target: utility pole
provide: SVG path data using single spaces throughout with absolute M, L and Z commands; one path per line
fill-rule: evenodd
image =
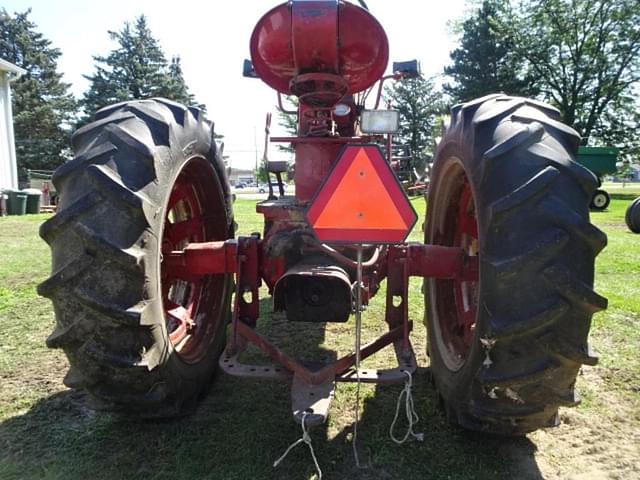
M 254 179 L 256 184 L 257 184 L 258 172 L 258 159 L 257 138 L 257 128 L 258 127 L 254 126 L 254 144 L 255 160 Z

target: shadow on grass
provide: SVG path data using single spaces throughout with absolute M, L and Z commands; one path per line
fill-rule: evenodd
M 211 390 L 193 415 L 177 420 L 160 422 L 136 421 L 92 410 L 87 395 L 77 391 L 65 391 L 40 400 L 26 413 L 0 423 L 0 479 L 118 479 L 122 478 L 141 479 L 310 479 L 315 471 L 307 446 L 298 446 L 275 470 L 271 465 L 300 434 L 300 428 L 292 419 L 290 407 L 290 386 L 286 383 L 250 380 L 219 374 Z M 526 438 L 506 439 L 471 433 L 449 425 L 438 408 L 436 395 L 430 385 L 428 369 L 421 368 L 415 376 L 414 399 L 421 421 L 415 430 L 425 432 L 425 441 L 398 446 L 389 439 L 389 430 L 401 386 L 363 386 L 363 393 L 373 388 L 376 392 L 364 402 L 358 437 L 361 457 L 373 466 L 363 471 L 355 467 L 351 445 L 352 424 L 348 420 L 353 409 L 353 385 L 337 384 L 336 419 L 330 436 L 328 426 L 312 430 L 313 443 L 326 479 L 402 479 L 406 478 L 455 479 L 515 478 L 524 479 L 542 479 L 534 458 L 535 445 Z M 268 330 L 270 339 L 307 362 L 313 359 L 332 362 L 336 355 L 324 347 L 324 327 L 317 324 L 291 324 L 265 314 L 269 307 L 266 303 L 261 306 L 264 321 L 259 330 Z M 401 437 L 405 423 L 400 420 L 397 434 Z M 259 355 L 255 352 L 246 352 L 253 362 Z
M 421 420 L 414 427 L 414 432 L 424 434 L 424 441 L 409 440 L 400 446 L 392 442 L 389 431 L 395 412 L 398 397 L 403 385 L 375 385 L 374 394 L 363 403 L 364 410 L 358 429 L 358 447 L 362 463 L 369 463 L 370 468 L 359 470 L 355 468 L 350 447 L 346 459 L 345 472 L 350 468 L 348 477 L 338 475 L 334 478 L 383 479 L 402 478 L 457 479 L 477 479 L 516 478 L 526 480 L 543 479 L 534 456 L 537 447 L 526 437 L 507 438 L 467 431 L 448 423 L 438 403 L 437 394 L 431 385 L 429 368 L 419 368 L 414 375 L 413 395 L 416 412 Z M 408 429 L 404 400 L 394 430 L 395 438 L 403 438 Z M 349 426 L 339 436 L 345 445 L 351 437 L 353 427 Z
M 312 478 L 314 468 L 306 445 L 298 446 L 276 470 L 271 465 L 300 434 L 299 426 L 292 421 L 289 409 L 289 387 L 282 383 L 259 383 L 223 376 L 195 414 L 183 419 L 164 422 L 135 422 L 90 410 L 84 393 L 69 391 L 56 394 L 37 403 L 25 414 L 11 418 L 0 425 L 0 479 L 54 478 L 77 479 L 151 478 L 194 479 L 289 479 Z M 328 441 L 326 428 L 315 428 L 312 433 L 315 449 L 326 478 L 385 479 L 416 478 L 470 479 L 501 478 L 537 479 L 542 477 L 534 459 L 535 445 L 526 438 L 506 439 L 467 432 L 449 425 L 438 410 L 434 393 L 426 380 L 427 371 L 421 370 L 416 377 L 415 401 L 421 420 L 415 431 L 425 432 L 425 441 L 396 446 L 387 436 L 400 386 L 378 386 L 374 395 L 365 402 L 358 436 L 361 458 L 373 467 L 362 471 L 355 467 L 350 442 L 351 424 Z M 401 422 L 396 433 L 401 436 L 405 424 Z
M 263 382 L 229 376 L 219 373 L 210 391 L 193 415 L 172 421 L 135 421 L 116 415 L 92 410 L 89 396 L 81 391 L 66 391 L 41 399 L 25 413 L 8 419 L 0 424 L 0 479 L 58 478 L 63 479 L 117 479 L 126 478 L 163 479 L 278 479 L 310 477 L 314 471 L 305 447 L 297 448 L 275 471 L 271 466 L 291 442 L 300 437 L 300 428 L 292 419 L 290 407 L 290 386 L 284 382 Z M 270 301 L 261 300 L 261 316 L 260 331 L 269 333 L 269 338 L 309 364 L 313 359 L 332 362 L 336 354 L 324 348 L 324 327 L 317 324 L 290 324 L 269 314 Z M 245 354 L 248 361 L 261 361 L 260 353 L 254 349 Z M 317 429 L 313 436 L 326 437 L 326 429 Z

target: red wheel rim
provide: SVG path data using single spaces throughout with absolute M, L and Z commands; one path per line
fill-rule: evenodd
M 206 354 L 218 331 L 224 316 L 223 311 L 226 292 L 225 275 L 195 275 L 185 269 L 170 265 L 161 261 L 161 284 L 167 334 L 174 349 L 183 360 L 189 363 L 197 362 Z M 171 252 L 182 250 L 190 243 L 222 240 L 227 238 L 227 228 L 225 204 L 220 184 L 208 161 L 195 157 L 186 163 L 179 174 L 172 188 L 166 208 L 162 237 L 162 256 L 167 255 Z
M 436 310 L 438 332 L 437 337 L 445 351 L 449 367 L 455 369 L 460 368 L 468 356 L 474 340 L 478 303 L 479 281 L 458 278 L 451 280 L 435 280 Z M 441 229 L 435 234 L 434 244 L 461 247 L 468 256 L 477 256 L 479 250 L 477 216 L 472 188 L 464 170 L 457 164 L 450 172 L 453 177 L 448 179 L 445 183 L 444 191 L 439 192 L 444 202 L 442 213 Z

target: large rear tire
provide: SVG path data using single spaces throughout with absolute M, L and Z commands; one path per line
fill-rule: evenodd
M 640 197 L 631 202 L 631 203 L 628 207 L 625 214 L 625 221 L 630 231 L 634 233 L 640 233 Z
M 579 139 L 575 131 L 560 123 L 558 110 L 534 101 L 502 95 L 493 95 L 452 108 L 451 122 L 439 146 L 431 178 L 425 243 L 463 247 L 469 255 L 479 255 L 479 281 L 428 279 L 425 290 L 429 353 L 434 382 L 450 420 L 466 428 L 505 435 L 517 435 L 556 424 L 558 407 L 575 405 L 578 400 L 573 388 L 580 365 L 596 363 L 586 343 L 592 314 L 607 307 L 607 300 L 593 292 L 594 258 L 606 244 L 606 235 L 589 223 L 589 202 L 598 183 L 594 175 L 574 161 Z
M 60 196 L 58 213 L 42 225 L 40 233 L 52 249 L 52 276 L 39 286 L 39 293 L 53 300 L 57 325 L 47 341 L 48 347 L 64 349 L 71 366 L 64 380 L 67 386 L 87 389 L 104 408 L 145 417 L 167 417 L 189 413 L 209 383 L 216 369 L 230 312 L 231 278 L 225 274 L 191 278 L 188 273 L 172 270 L 162 260 L 164 252 L 183 248 L 188 242 L 224 240 L 233 236 L 231 201 L 225 170 L 213 134 L 213 126 L 200 111 L 163 99 L 121 103 L 98 111 L 95 121 L 77 131 L 71 139 L 76 156 L 57 170 L 53 179 Z

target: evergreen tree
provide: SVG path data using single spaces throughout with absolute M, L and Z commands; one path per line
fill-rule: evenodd
M 110 38 L 118 43 L 118 47 L 105 56 L 93 56 L 96 62 L 94 74 L 85 76 L 90 82 L 90 88 L 84 95 L 82 102 L 86 116 L 82 122 L 87 122 L 100 108 L 118 102 L 135 99 L 143 99 L 160 96 L 192 106 L 195 102 L 194 96 L 189 91 L 184 79 L 179 56 L 173 57 L 169 64 L 158 42 L 154 37 L 143 14 L 132 24 L 126 22 L 122 30 L 118 32 L 109 31 Z
M 279 110 L 278 113 L 278 124 L 285 129 L 288 135 L 296 137 L 298 134 L 298 117 L 296 114 L 286 113 Z M 297 96 L 284 96 L 283 107 L 289 111 L 297 111 L 299 103 Z M 278 144 L 277 146 L 278 150 L 285 152 L 292 153 L 295 151 L 290 144 Z
M 426 79 L 421 75 L 417 77 L 396 82 L 390 87 L 386 88 L 386 99 L 391 101 L 391 107 L 400 112 L 400 129 L 394 137 L 396 144 L 409 147 L 411 151 L 412 157 L 410 168 L 419 171 L 423 171 L 427 162 L 432 156 L 434 152 L 439 115 L 445 110 L 442 94 L 434 85 L 433 79 Z
M 16 13 L 12 16 L 4 9 L 0 9 L 0 57 L 26 70 L 25 74 L 12 84 L 12 102 L 17 161 L 20 177 L 24 179 L 27 169 L 52 170 L 63 163 L 68 153 L 68 140 L 70 127 L 77 110 L 77 103 L 68 91 L 69 85 L 62 81 L 62 75 L 57 72 L 57 61 L 61 54 L 60 50 L 51 46 L 51 42 L 36 30 L 37 26 L 29 19 L 30 9 L 23 13 Z
M 484 0 L 479 9 L 462 23 L 462 36 L 460 46 L 449 54 L 454 64 L 444 68 L 445 73 L 453 78 L 454 84 L 444 84 L 444 90 L 457 102 L 467 101 L 493 93 L 503 92 L 508 94 L 528 97 L 537 95 L 537 91 L 533 78 L 525 74 L 519 58 L 514 54 L 513 37 L 502 26 L 499 20 L 504 14 L 504 7 L 508 4 L 508 0 Z
M 184 79 L 183 73 L 181 65 L 181 60 L 179 56 L 173 56 L 168 67 L 167 73 L 163 79 L 163 83 L 156 93 L 160 96 L 165 97 L 187 105 L 196 105 L 195 96 L 189 92 L 188 88 Z M 203 104 L 198 107 L 204 108 Z

